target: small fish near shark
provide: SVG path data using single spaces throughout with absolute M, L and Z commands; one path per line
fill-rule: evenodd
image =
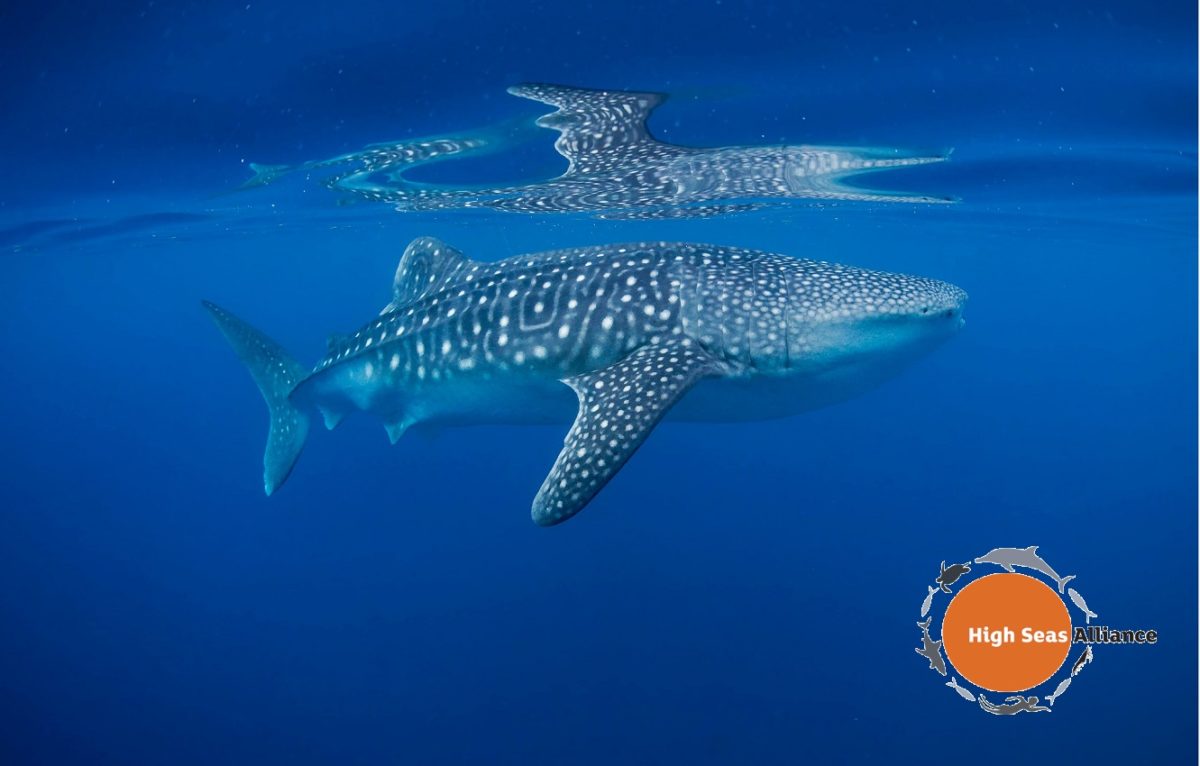
M 1048 705 L 1053 706 L 1056 700 L 1069 688 L 1073 681 L 1073 677 L 1069 676 L 1060 681 L 1060 682 L 1052 693 L 1047 695 L 1045 699 Z
M 510 94 L 554 106 L 557 110 L 538 119 L 535 125 L 559 132 L 554 149 L 569 162 L 567 170 L 558 178 L 485 188 L 410 182 L 403 175 L 416 166 L 505 149 L 503 130 L 488 130 L 369 146 L 363 150 L 294 166 L 250 164 L 255 174 L 242 188 L 263 186 L 290 172 L 349 166 L 324 182 L 329 189 L 348 192 L 371 201 L 390 203 L 399 211 L 430 211 L 483 208 L 516 213 L 596 212 L 600 218 L 634 220 L 700 218 L 758 209 L 769 200 L 795 200 L 927 203 L 947 203 L 949 198 L 913 194 L 881 193 L 844 184 L 846 179 L 859 174 L 945 161 L 949 153 L 922 155 L 893 149 L 798 145 L 697 148 L 675 145 L 653 138 L 645 122 L 666 97 L 660 93 L 586 89 L 546 84 L 524 84 L 508 88 Z
M 1085 623 L 1090 624 L 1091 619 L 1098 618 L 1097 614 L 1091 611 L 1082 595 L 1075 588 L 1068 588 L 1067 593 L 1073 604 L 1085 614 Z
M 378 316 L 351 335 L 331 339 L 327 355 L 309 370 L 260 332 L 212 302 L 204 304 L 257 383 L 271 414 L 264 464 L 264 489 L 270 495 L 286 481 L 305 443 L 312 409 L 320 412 L 331 429 L 352 409 L 379 416 L 392 443 L 414 425 L 571 422 L 562 450 L 533 501 L 532 517 L 540 525 L 554 525 L 580 512 L 630 458 L 668 411 L 680 419 L 719 421 L 777 418 L 844 400 L 887 379 L 955 334 L 961 326 L 966 293 L 948 283 L 731 247 L 663 242 L 603 245 L 516 256 L 493 262 L 474 261 L 440 240 L 425 237 L 413 241 L 403 253 L 394 278 L 391 299 Z
M 950 681 L 945 683 L 946 686 L 952 689 L 961 697 L 965 700 L 972 703 L 976 702 L 976 695 L 968 689 L 958 684 L 956 677 L 951 677 Z
M 924 599 L 921 606 L 920 615 L 923 619 L 927 616 L 932 606 L 933 597 L 940 589 L 928 585 L 928 594 Z

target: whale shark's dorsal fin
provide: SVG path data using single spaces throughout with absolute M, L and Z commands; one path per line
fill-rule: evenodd
M 650 135 L 645 123 L 650 113 L 667 98 L 660 93 L 593 90 L 544 84 L 523 84 L 507 88 L 510 94 L 556 106 L 558 111 L 537 119 L 537 125 L 559 131 L 561 135 L 555 144 L 556 150 L 571 162 L 566 174 L 603 172 L 621 161 L 621 148 L 642 144 L 657 143 Z
M 421 237 L 412 241 L 405 250 L 398 264 L 393 283 L 393 299 L 380 313 L 386 314 L 415 301 L 453 278 L 460 268 L 472 262 L 458 250 L 433 237 Z
M 700 377 L 718 371 L 718 362 L 689 339 L 672 339 L 641 347 L 613 365 L 563 380 L 574 389 L 579 399 L 579 411 L 562 450 L 534 500 L 532 512 L 533 520 L 540 525 L 547 526 L 562 522 L 583 508 L 628 460 L 666 413 Z

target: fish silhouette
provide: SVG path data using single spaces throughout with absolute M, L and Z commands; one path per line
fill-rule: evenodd
M 1046 696 L 1046 702 L 1052 706 L 1057 698 L 1072 684 L 1072 677 L 1067 677 L 1059 683 L 1054 692 Z
M 933 597 L 936 592 L 938 592 L 938 589 L 928 585 L 928 593 L 922 604 L 920 614 L 922 618 L 926 617 L 931 609 Z
M 1098 615 L 1091 611 L 1081 594 L 1073 588 L 1068 588 L 1068 595 L 1075 606 L 1085 613 L 1085 622 L 1089 625 L 1091 619 L 1099 617 Z
M 976 697 L 972 692 L 958 684 L 956 678 L 951 677 L 951 680 L 944 685 L 956 691 L 962 698 L 970 702 L 976 702 Z

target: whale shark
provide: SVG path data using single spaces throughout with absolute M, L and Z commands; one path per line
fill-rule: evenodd
M 538 118 L 535 125 L 559 132 L 554 149 L 569 162 L 565 173 L 551 180 L 487 187 L 458 187 L 408 181 L 403 174 L 416 166 L 505 149 L 505 137 L 517 129 L 498 129 L 373 145 L 363 150 L 294 166 L 251 164 L 254 175 L 242 188 L 266 185 L 287 173 L 344 165 L 349 167 L 324 181 L 328 188 L 391 204 L 400 212 L 482 208 L 521 213 L 595 212 L 604 219 L 650 219 L 699 218 L 758 209 L 772 200 L 793 200 L 946 203 L 949 197 L 877 192 L 847 185 L 846 179 L 864 173 L 944 161 L 949 154 L 922 155 L 895 149 L 800 145 L 693 148 L 654 139 L 645 122 L 667 96 L 659 93 L 586 89 L 546 84 L 524 84 L 508 88 L 510 94 L 554 106 L 556 111 Z
M 332 430 L 350 411 L 365 411 L 380 417 L 392 442 L 416 425 L 572 422 L 561 451 L 533 500 L 532 517 L 540 526 L 559 523 L 579 512 L 630 458 L 664 416 L 701 421 L 739 421 L 781 417 L 846 399 L 888 378 L 953 335 L 963 325 L 964 290 L 936 279 L 887 273 L 733 247 L 686 243 L 651 242 L 572 248 L 483 262 L 474 260 L 438 239 L 421 237 L 407 246 L 394 275 L 391 298 L 379 315 L 351 335 L 331 337 L 326 355 L 309 370 L 258 330 L 213 303 L 203 303 L 259 387 L 271 415 L 264 461 L 264 488 L 269 496 L 284 483 L 303 447 L 314 410 Z

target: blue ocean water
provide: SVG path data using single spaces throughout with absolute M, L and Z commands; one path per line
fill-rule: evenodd
M 0 472 L 1 762 L 18 764 L 102 763 L 723 764 L 915 762 L 944 757 L 1195 764 L 1197 735 L 1196 6 L 1185 3 L 741 3 L 253 3 L 34 4 L 3 9 L 0 229 L 0 414 L 8 444 Z M 479 427 L 406 437 L 391 448 L 379 424 L 363 416 L 312 438 L 288 485 L 268 500 L 260 489 L 266 417 L 259 395 L 198 304 L 208 298 L 234 309 L 310 363 L 323 353 L 327 333 L 355 329 L 383 306 L 402 247 L 419 235 L 436 235 L 481 261 L 560 247 L 649 239 L 716 242 L 944 279 L 970 292 L 963 332 L 899 378 L 851 402 L 782 421 L 719 425 L 664 424 L 583 514 L 551 530 L 531 524 L 528 505 L 561 444 L 562 427 Z M 484 211 L 405 213 L 326 190 L 315 173 L 238 193 L 252 162 L 297 164 L 391 141 L 508 124 L 531 134 L 509 153 L 422 169 L 421 181 L 463 184 L 551 178 L 566 169 L 549 132 L 530 127 L 545 107 L 504 94 L 526 80 L 670 93 L 649 124 L 656 137 L 690 146 L 798 143 L 953 150 L 950 162 L 872 176 L 871 187 L 955 197 L 956 205 L 797 204 L 699 220 L 602 221 L 585 214 L 541 216 Z M 1157 628 L 1156 647 L 1105 647 L 1051 714 L 994 718 L 960 702 L 914 653 L 917 609 L 941 561 L 965 560 L 994 547 L 1034 545 L 1080 588 L 1106 625 Z

